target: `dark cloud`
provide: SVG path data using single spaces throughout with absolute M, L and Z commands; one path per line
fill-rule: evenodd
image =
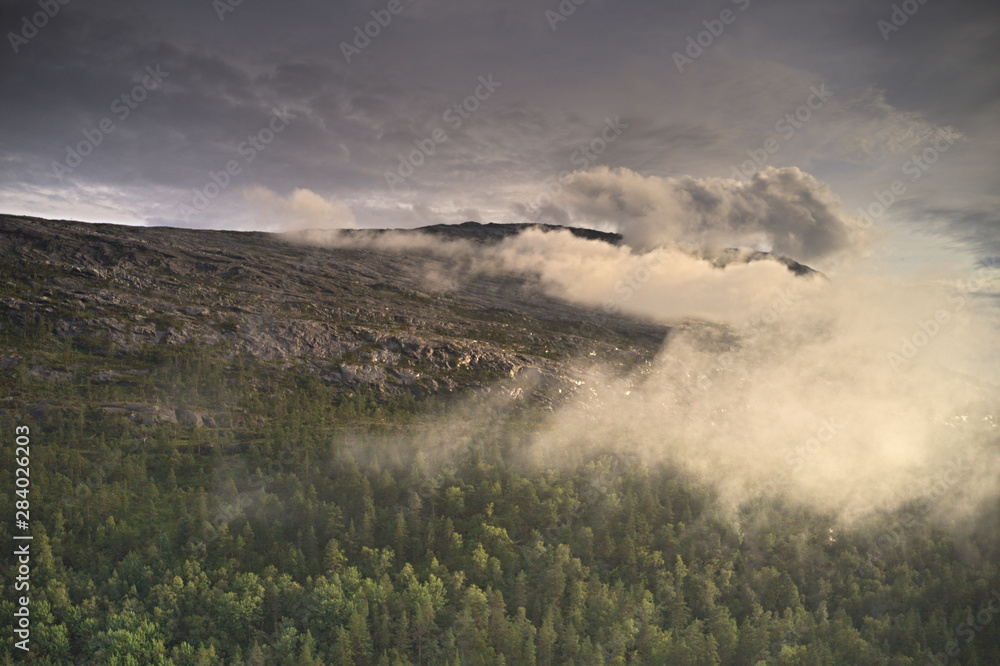
M 836 97 L 769 157 L 767 167 L 797 167 L 829 185 L 849 209 L 863 204 L 921 138 L 939 127 L 953 126 L 967 138 L 965 157 L 939 169 L 939 185 L 976 182 L 965 194 L 971 207 L 989 211 L 1000 177 L 988 164 L 996 163 L 1000 55 L 994 2 L 926 3 L 885 41 L 876 23 L 891 13 L 891 4 L 728 1 L 674 5 L 589 0 L 557 22 L 558 1 L 509 0 L 492 5 L 403 0 L 403 10 L 348 62 L 341 47 L 387 3 L 298 1 L 273 5 L 243 2 L 219 17 L 213 3 L 193 0 L 155 4 L 73 0 L 14 53 L 8 36 L 39 10 L 37 3 L 17 0 L 0 5 L 5 40 L 0 52 L 0 205 L 7 211 L 62 217 L 196 226 L 251 227 L 255 212 L 244 192 L 262 187 L 286 201 L 301 189 L 350 210 L 360 226 L 405 226 L 423 219 L 463 222 L 463 212 L 473 208 L 488 221 L 520 221 L 526 216 L 566 224 L 611 224 L 538 198 L 566 172 L 623 167 L 648 177 L 723 178 L 774 133 L 775 121 L 802 104 L 811 85 L 828 84 Z M 240 161 L 241 173 L 197 216 L 183 217 L 181 206 L 232 160 Z M 727 7 L 738 17 L 681 73 L 673 57 Z M 157 65 L 170 74 L 125 120 L 117 120 L 109 107 Z M 73 171 L 58 176 L 52 168 L 107 116 L 116 127 Z M 988 216 L 948 218 L 948 230 L 984 246 L 1000 247 L 1000 233 Z M 389 188 L 385 177 L 438 128 L 448 135 L 399 187 Z M 285 130 L 247 163 L 238 147 L 267 126 L 276 109 L 293 118 Z M 455 127 L 446 120 L 447 111 L 476 93 L 479 77 L 492 75 L 503 84 Z M 607 118 L 622 117 L 630 128 L 593 159 L 574 160 L 574 153 L 598 137 Z M 816 230 L 785 244 L 809 253 L 838 243 Z M 716 204 L 717 192 L 689 187 L 690 206 L 699 216 Z M 643 215 L 646 204 L 617 197 L 613 219 L 628 211 Z M 924 192 L 921 204 L 947 207 Z
M 669 179 L 642 176 L 630 170 L 600 167 L 574 175 L 567 181 L 564 195 L 558 198 L 572 213 L 584 219 L 615 221 L 629 246 L 648 249 L 684 242 L 716 248 L 754 246 L 810 262 L 853 248 L 854 226 L 838 200 L 825 185 L 794 167 L 778 169 L 767 167 L 746 182 L 722 178 L 700 180 L 691 178 Z

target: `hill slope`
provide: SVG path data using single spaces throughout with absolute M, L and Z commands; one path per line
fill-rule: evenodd
M 542 296 L 524 276 L 460 273 L 464 280 L 433 291 L 423 278 L 428 269 L 448 268 L 429 254 L 303 247 L 269 234 L 116 227 L 0 217 L 0 430 L 30 439 L 28 447 L 0 446 L 0 468 L 30 467 L 30 489 L 0 474 L 0 495 L 30 508 L 31 662 L 42 664 L 537 664 L 912 664 L 945 659 L 959 644 L 964 663 L 999 663 L 1000 623 L 977 620 L 1000 593 L 996 506 L 985 507 L 974 525 L 941 527 L 934 502 L 916 503 L 855 526 L 776 496 L 760 496 L 727 513 L 712 489 L 667 461 L 646 460 L 624 444 L 641 434 L 671 447 L 673 433 L 636 417 L 621 429 L 602 428 L 601 413 L 571 412 L 599 449 L 571 440 L 562 460 L 538 459 L 539 445 L 564 422 L 546 410 L 570 394 L 590 390 L 579 356 L 624 370 L 648 360 L 672 331 L 646 322 L 588 311 Z M 481 244 L 501 242 L 518 228 L 463 225 L 419 231 Z M 9 543 L 29 529 L 9 520 L 0 522 L 0 539 Z M 728 252 L 718 262 L 775 259 Z M 0 636 L 0 654 L 14 654 L 14 635 Z M 13 618 L 14 602 L 0 599 L 0 616 Z
M 5 216 L 0 219 L 0 250 L 3 254 L 0 311 L 6 332 L 42 329 L 56 340 L 115 359 L 119 366 L 130 358 L 190 346 L 230 360 L 243 354 L 261 361 L 282 361 L 344 388 L 367 386 L 392 395 L 406 390 L 418 394 L 479 385 L 533 368 L 554 379 L 561 380 L 561 361 L 596 350 L 611 363 L 632 364 L 651 354 L 667 334 L 666 328 L 621 316 L 588 328 L 589 338 L 579 336 L 580 325 L 593 319 L 595 314 L 526 290 L 524 277 L 473 278 L 447 291 L 429 292 L 424 286 L 424 274 L 436 259 L 420 255 L 301 246 L 273 234 L 99 225 Z M 460 226 L 449 235 L 479 241 L 483 230 L 494 234 L 499 225 Z M 58 371 L 36 362 L 30 372 L 58 378 Z M 80 368 L 62 376 L 67 378 L 91 371 L 113 379 L 104 368 Z M 6 364 L 12 364 L 19 351 L 9 349 Z

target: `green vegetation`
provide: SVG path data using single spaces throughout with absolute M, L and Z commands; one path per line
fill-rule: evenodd
M 972 530 L 960 539 L 924 519 L 893 527 L 895 517 L 841 531 L 829 517 L 766 500 L 744 507 L 736 518 L 721 515 L 711 492 L 672 470 L 605 454 L 568 468 L 540 470 L 524 464 L 522 455 L 544 417 L 530 402 L 448 428 L 449 406 L 436 400 L 336 390 L 317 378 L 243 358 L 224 359 L 193 347 L 164 348 L 158 358 L 107 356 L 99 345 L 57 340 L 37 331 L 17 338 L 43 340 L 32 354 L 75 375 L 62 381 L 33 376 L 23 360 L 2 382 L 3 433 L 25 423 L 32 427 L 32 647 L 29 664 L 77 664 L 923 664 L 940 652 L 941 663 L 991 664 L 1000 662 L 1000 617 L 982 614 L 1000 587 L 996 534 L 1000 507 L 982 519 L 990 529 Z M 223 428 L 192 428 L 167 422 L 149 427 L 94 408 L 94 403 L 126 400 L 205 408 L 230 420 Z M 92 384 L 93 370 L 112 367 L 140 369 L 117 383 Z M 893 533 L 891 547 L 872 550 L 873 537 Z M 0 604 L 0 616 L 10 622 L 14 606 L 8 594 Z M 14 652 L 9 632 L 0 639 L 6 664 Z M 4 470 L 13 469 L 12 446 L 0 449 Z M 13 497 L 13 476 L 0 478 L 3 497 Z M 11 544 L 11 519 L 0 524 L 0 538 Z M 958 656 L 946 662 L 944 652 L 953 640 Z M 48 408 L 26 412 L 43 395 Z
M 104 315 L 127 319 L 130 305 L 91 307 L 38 285 L 75 274 L 9 254 L 0 257 L 1 274 L 25 280 L 0 279 L 0 297 L 15 297 L 33 308 L 11 309 L 0 324 L 0 430 L 0 492 L 11 508 L 0 526 L 0 540 L 13 544 L 14 427 L 31 428 L 31 654 L 16 656 L 10 631 L 0 634 L 0 663 L 135 665 L 537 664 L 774 664 L 787 665 L 1000 663 L 1000 504 L 981 508 L 978 525 L 942 527 L 922 506 L 843 529 L 831 517 L 773 500 L 756 500 L 733 514 L 722 512 L 712 491 L 667 466 L 652 466 L 608 452 L 566 467 L 539 470 L 524 455 L 545 423 L 550 396 L 530 396 L 501 408 L 456 412 L 463 398 L 347 387 L 283 361 L 264 362 L 238 353 L 233 340 L 213 347 L 155 344 L 124 354 L 97 323 Z M 620 335 L 609 329 L 544 324 L 502 309 L 480 310 L 454 305 L 443 337 L 488 340 L 509 351 L 556 358 L 586 351 L 565 341 L 582 333 L 600 350 L 621 349 L 623 357 L 652 353 L 659 339 Z M 451 380 L 485 383 L 495 379 L 476 366 L 451 369 Z M 236 315 L 215 314 L 209 322 L 225 335 L 239 333 Z M 440 379 L 441 365 L 406 357 L 404 367 Z M 176 315 L 150 315 L 145 322 L 162 332 L 174 328 Z M 338 361 L 361 364 L 377 346 L 360 345 Z M 9 580 L 0 618 L 9 627 L 15 607 Z M 414 299 L 405 289 L 379 288 L 386 298 Z M 212 416 L 214 427 L 193 427 L 199 414 Z M 359 324 L 372 325 L 374 314 L 357 315 Z M 70 331 L 77 316 L 91 323 Z M 385 331 L 398 324 L 383 314 Z

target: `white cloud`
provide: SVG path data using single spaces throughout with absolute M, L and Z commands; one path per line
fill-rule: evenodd
M 903 111 L 892 106 L 886 99 L 884 92 L 875 88 L 869 88 L 862 97 L 844 103 L 841 125 L 836 127 L 843 131 L 839 143 L 842 151 L 847 151 L 850 157 L 881 158 L 901 154 L 925 143 L 943 129 L 948 129 L 954 134 L 958 133 L 952 128 L 943 128 L 926 121 L 922 113 L 911 111 Z
M 645 176 L 624 168 L 598 167 L 570 175 L 556 203 L 566 208 L 574 219 L 592 224 L 615 223 L 631 247 L 646 249 L 687 242 L 711 249 L 725 247 L 752 247 L 769 250 L 803 261 L 822 259 L 854 248 L 851 231 L 852 221 L 828 187 L 795 167 L 763 169 L 747 182 L 726 178 L 697 179 L 689 177 L 679 179 Z
M 257 210 L 257 220 L 259 228 L 271 230 L 290 231 L 310 229 L 321 229 L 326 230 L 352 228 L 356 227 L 354 215 L 348 206 L 340 202 L 331 202 L 310 190 L 301 188 L 295 189 L 289 196 L 284 197 L 263 186 L 255 186 L 244 191 L 245 198 Z
M 606 320 L 629 314 L 675 326 L 655 359 L 625 374 L 620 367 L 599 368 L 582 359 L 573 373 L 584 381 L 577 396 L 553 414 L 528 454 L 548 469 L 603 450 L 676 465 L 714 485 L 730 507 L 760 495 L 781 494 L 848 519 L 924 497 L 958 459 L 957 477 L 940 498 L 943 509 L 970 512 L 984 497 L 995 497 L 1000 460 L 995 453 L 997 389 L 962 372 L 990 365 L 981 342 L 996 337 L 996 316 L 974 293 L 989 288 L 996 271 L 986 269 L 958 284 L 902 287 L 846 265 L 836 281 L 796 277 L 777 261 L 734 262 L 722 269 L 673 245 L 644 251 L 574 236 L 570 231 L 530 229 L 492 245 L 413 232 L 299 234 L 300 240 L 338 247 L 395 252 L 423 261 L 424 288 L 460 291 L 478 276 L 518 275 L 547 294 L 605 314 Z

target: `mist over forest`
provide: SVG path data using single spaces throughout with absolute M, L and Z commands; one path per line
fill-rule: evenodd
M 563 666 L 787 666 L 1000 664 L 1000 92 L 1000 17 L 995 0 L 805 3 L 788 0 L 640 3 L 587 0 L 258 2 L 8 0 L 0 4 L 0 495 L 4 499 L 0 663 L 51 666 Z
M 283 235 L 95 225 L 6 216 L 4 220 L 3 413 L 6 426 L 30 428 L 32 524 L 31 635 L 39 663 L 288 664 L 491 663 L 919 663 L 956 647 L 967 663 L 989 662 L 998 643 L 990 617 L 997 584 L 998 464 L 996 385 L 976 370 L 977 355 L 994 322 L 984 293 L 997 273 L 986 265 L 965 283 L 916 290 L 863 275 L 850 257 L 823 271 L 761 250 L 725 251 L 683 243 L 636 250 L 625 235 L 552 227 L 468 224 L 411 231 L 298 231 Z

